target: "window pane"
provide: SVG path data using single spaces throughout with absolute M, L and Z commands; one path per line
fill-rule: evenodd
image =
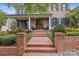
M 58 3 L 55 3 L 51 4 L 51 10 L 54 11 L 58 11 L 59 9 L 59 4 Z
M 58 23 L 59 25 L 59 21 L 58 18 L 52 18 L 51 23 L 52 28 L 53 27 L 57 25 Z
M 61 10 L 63 11 L 67 10 L 67 4 L 61 4 Z

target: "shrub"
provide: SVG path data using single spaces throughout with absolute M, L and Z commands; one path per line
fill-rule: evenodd
M 79 31 L 79 28 L 66 28 L 66 31 L 72 32 L 76 32 Z
M 33 31 L 29 30 L 26 32 L 29 33 Z
M 66 32 L 66 35 L 69 36 L 79 36 L 79 32 Z
M 48 36 L 48 38 L 52 41 L 54 41 L 54 36 L 51 32 Z
M 12 30 L 7 32 L 9 33 L 7 34 L 16 34 L 17 33 L 16 30 Z
M 26 39 L 29 40 L 32 38 L 32 34 L 30 33 L 29 32 L 26 36 Z
M 11 35 L 7 35 L 0 37 L 0 45 L 6 46 L 7 45 L 12 45 L 16 43 L 16 35 L 14 34 L 9 34 Z
M 15 34 L 19 32 L 23 32 L 24 30 L 24 29 L 20 27 L 15 30 L 12 30 L 7 33 L 9 34 Z
M 0 32 L 0 36 L 7 35 L 9 33 L 7 32 Z
M 20 27 L 16 29 L 16 33 L 21 32 L 23 32 L 25 30 L 21 27 Z
M 55 26 L 53 30 L 55 32 L 64 32 L 65 34 L 65 27 L 61 24 L 59 24 Z

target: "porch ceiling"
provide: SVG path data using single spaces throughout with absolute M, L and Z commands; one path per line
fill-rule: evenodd
M 53 14 L 37 14 L 25 15 L 14 15 L 10 14 L 12 15 L 7 15 L 11 18 L 13 18 L 17 20 L 25 20 L 29 18 L 27 17 L 36 18 L 47 18 Z

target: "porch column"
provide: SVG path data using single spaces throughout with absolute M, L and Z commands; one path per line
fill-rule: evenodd
M 51 30 L 51 17 L 49 15 L 49 30 Z
M 31 30 L 31 21 L 29 16 L 29 30 Z
M 59 18 L 59 24 L 61 24 L 61 18 Z
M 36 19 L 34 19 L 34 28 L 36 28 Z

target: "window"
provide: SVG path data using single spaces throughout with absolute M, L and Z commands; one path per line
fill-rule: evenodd
M 53 27 L 57 25 L 58 23 L 59 25 L 59 21 L 58 18 L 52 18 L 51 23 L 52 28 Z
M 58 3 L 55 3 L 51 4 L 51 10 L 54 11 L 58 11 L 59 9 L 59 4 Z
M 67 4 L 61 4 L 61 10 L 63 11 L 67 10 L 67 6 L 68 8 Z

